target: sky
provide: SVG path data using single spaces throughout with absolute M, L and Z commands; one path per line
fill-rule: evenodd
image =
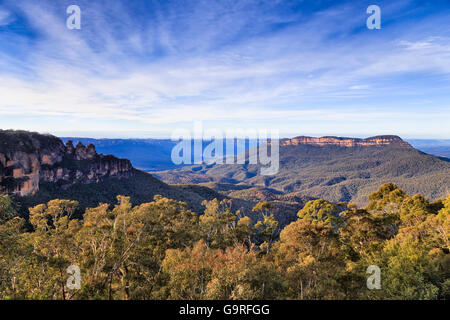
M 192 130 L 194 121 L 202 121 L 204 128 L 226 129 L 277 129 L 283 137 L 302 135 L 329 135 L 365 137 L 392 133 L 405 138 L 450 138 L 450 0 L 400 0 L 378 1 L 298 0 L 294 1 L 260 0 L 208 0 L 186 1 L 178 0 L 118 1 L 0 0 L 0 128 L 29 130 L 58 135 L 101 138 L 155 138 L 170 137 L 173 131 L 181 128 Z M 366 25 L 368 5 L 378 5 L 381 10 L 381 29 L 369 30 Z M 81 29 L 68 30 L 66 8 L 77 4 L 81 10 Z

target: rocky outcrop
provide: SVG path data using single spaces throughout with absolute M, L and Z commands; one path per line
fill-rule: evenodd
M 293 146 L 302 145 L 325 146 L 355 147 L 376 146 L 381 146 L 390 145 L 394 144 L 399 146 L 410 147 L 410 145 L 397 136 L 377 136 L 364 139 L 351 138 L 333 137 L 323 137 L 319 138 L 311 137 L 301 136 L 290 139 L 282 139 L 280 145 L 285 146 L 295 145 Z
M 35 194 L 39 189 L 39 184 L 47 182 L 56 183 L 62 188 L 67 188 L 76 183 L 82 183 L 86 184 L 99 182 L 109 177 L 126 178 L 133 176 L 132 166 L 129 160 L 121 159 L 108 155 L 97 154 L 94 145 L 85 146 L 79 142 L 75 148 L 71 140 L 65 144 L 57 137 L 24 131 L 0 130 L 0 193 L 6 193 L 24 196 Z

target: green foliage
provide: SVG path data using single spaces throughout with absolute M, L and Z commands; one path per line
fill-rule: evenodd
M 339 249 L 339 244 L 338 237 L 332 227 L 322 222 L 317 223 L 313 223 L 302 220 L 298 220 L 285 228 L 281 233 L 280 240 L 275 246 L 273 251 L 275 264 L 280 272 L 285 275 L 285 279 L 288 290 L 288 296 L 297 299 L 324 299 L 343 298 L 340 288 L 339 280 L 343 271 L 344 263 L 343 257 Z
M 328 224 L 336 224 L 335 220 L 340 210 L 338 206 L 328 201 L 321 199 L 317 199 L 319 200 L 315 200 L 307 202 L 305 206 L 298 212 L 297 216 L 301 219 L 308 222 L 313 222 L 315 223 L 324 222 Z
M 379 254 L 375 255 L 368 259 L 368 263 L 377 265 L 382 269 L 383 285 L 382 290 L 369 293 L 369 297 L 386 299 L 423 300 L 438 299 L 442 280 L 440 277 L 439 264 L 434 261 L 435 257 L 429 254 L 428 250 L 419 242 L 410 240 L 401 242 L 396 240 L 389 240 Z
M 382 186 L 375 192 L 369 195 L 369 205 L 365 208 L 369 211 L 379 211 L 391 213 L 397 213 L 401 204 L 406 196 L 403 190 L 399 189 L 395 184 L 391 183 L 387 183 Z
M 6 195 L 0 195 L 0 223 L 6 222 L 6 221 L 11 219 L 17 215 L 17 207 L 13 200 L 10 196 Z
M 252 211 L 255 212 L 261 212 L 264 214 L 266 214 L 270 212 L 277 207 L 274 206 L 274 205 L 266 201 L 262 202 L 259 202 L 253 207 Z
M 83 210 L 89 207 L 94 207 L 101 203 L 115 203 L 117 195 L 129 196 L 133 205 L 139 205 L 145 203 L 151 202 L 156 195 L 161 195 L 165 197 L 187 203 L 189 209 L 199 212 L 203 209 L 202 204 L 204 200 L 212 200 L 216 198 L 220 200 L 226 198 L 210 189 L 197 186 L 170 186 L 160 181 L 151 175 L 138 170 L 133 170 L 133 176 L 127 179 L 109 178 L 98 183 L 84 184 L 78 183 L 66 188 L 62 188 L 56 183 L 40 183 L 39 192 L 32 196 L 19 198 L 22 209 L 21 215 L 26 216 L 28 212 L 25 212 L 26 208 L 47 202 L 55 198 L 62 199 L 69 199 L 77 201 L 80 205 L 80 210 L 74 214 L 81 220 Z
M 19 130 L 0 130 L 0 135 L 1 139 L 0 148 L 0 153 L 4 154 L 12 150 L 19 151 L 27 153 L 31 153 L 36 151 L 38 146 L 43 149 L 60 148 L 64 146 L 60 139 L 56 137 L 49 134 L 41 134 L 34 132 L 25 131 Z
M 279 231 L 279 224 L 272 213 L 279 209 L 266 202 L 259 202 L 253 211 L 262 217 L 254 220 L 238 211 L 233 210 L 229 201 L 216 199 L 204 202 L 204 212 L 199 216 L 189 209 L 186 203 L 156 195 L 151 202 L 134 205 L 130 196 L 118 196 L 115 205 L 103 204 L 85 210 L 78 220 L 80 205 L 77 201 L 56 199 L 29 208 L 29 221 L 15 215 L 14 206 L 8 197 L 0 198 L 2 217 L 0 224 L 0 299 L 7 299 L 446 299 L 450 298 L 450 259 L 448 234 L 450 227 L 450 196 L 431 205 L 422 195 L 409 196 L 392 184 L 386 184 L 370 196 L 369 204 L 364 210 L 351 203 L 335 218 L 343 207 L 324 200 L 310 201 L 299 213 L 299 218 Z M 366 286 L 366 268 L 376 264 L 381 270 L 381 290 L 369 290 Z M 72 290 L 66 285 L 69 275 L 66 271 L 69 265 L 77 265 L 81 271 L 81 289 Z M 25 229 L 27 221 L 32 227 Z
M 262 241 L 261 248 L 267 252 L 269 252 L 270 248 L 275 240 L 275 237 L 277 233 L 279 224 L 272 214 L 269 216 L 265 215 L 262 220 L 258 221 L 255 225 L 254 228 L 256 232 L 257 237 Z
M 199 217 L 199 226 L 203 235 L 205 236 L 205 242 L 208 247 L 219 248 L 225 248 L 228 246 L 232 245 L 235 240 L 234 236 L 237 223 L 237 216 L 231 211 L 231 202 L 226 200 L 219 201 L 215 199 L 211 201 L 204 201 L 203 204 L 205 207 L 204 214 Z

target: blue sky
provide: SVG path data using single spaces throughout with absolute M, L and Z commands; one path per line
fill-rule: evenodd
M 192 129 L 193 121 L 203 121 L 204 128 L 255 128 L 278 129 L 283 136 L 306 135 L 339 135 L 363 137 L 381 134 L 395 134 L 408 138 L 450 138 L 450 0 L 345 1 L 331 0 L 278 1 L 274 0 L 124 1 L 71 0 L 67 1 L 0 0 L 0 127 L 48 132 L 62 136 L 118 137 L 168 137 L 173 130 L 181 128 Z M 366 29 L 367 7 L 373 4 L 381 6 L 382 30 Z M 81 30 L 66 29 L 66 9 L 71 3 L 81 7 Z

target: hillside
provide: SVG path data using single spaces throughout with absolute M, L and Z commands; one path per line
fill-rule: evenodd
M 171 170 L 179 168 L 184 165 L 177 165 L 173 164 L 171 157 L 172 148 L 178 143 L 167 139 L 102 139 L 71 137 L 60 137 L 65 144 L 69 140 L 76 144 L 80 142 L 85 145 L 94 144 L 98 153 L 108 154 L 112 154 L 120 158 L 129 159 L 135 168 L 148 172 Z M 407 141 L 415 148 L 426 153 L 437 156 L 450 158 L 450 140 L 440 139 L 412 139 Z M 208 144 L 205 141 L 204 147 Z M 248 144 L 244 147 L 248 148 Z
M 373 192 L 381 185 L 387 182 L 394 182 L 410 194 L 420 193 L 431 199 L 441 198 L 446 196 L 450 187 L 450 162 L 440 158 L 420 152 L 398 137 L 394 136 L 381 136 L 364 139 L 329 137 L 316 138 L 306 137 L 299 137 L 291 139 L 284 139 L 280 141 L 280 170 L 275 176 L 264 176 L 258 175 L 258 165 L 223 165 L 186 167 L 181 169 L 156 173 L 156 176 L 169 183 L 226 183 L 237 186 L 244 185 L 263 188 L 271 188 L 286 194 L 299 193 L 306 197 L 321 198 L 336 202 L 343 201 L 351 201 L 360 204 L 365 204 L 368 195 Z M 237 189 L 235 193 L 243 193 Z
M 87 184 L 77 183 L 65 189 L 60 188 L 58 184 L 45 182 L 40 184 L 40 190 L 35 195 L 19 198 L 21 205 L 25 208 L 41 203 L 44 203 L 56 198 L 75 200 L 79 202 L 83 208 L 96 206 L 100 203 L 115 203 L 117 195 L 131 196 L 131 202 L 136 205 L 152 201 L 155 195 L 161 195 L 165 197 L 188 203 L 188 207 L 196 212 L 203 212 L 202 202 L 205 200 L 211 200 L 215 198 L 222 200 L 225 196 L 214 191 L 206 188 L 200 190 L 194 186 L 172 186 L 162 182 L 149 174 L 132 168 L 133 175 L 126 179 L 120 179 L 112 177 L 96 183 Z

